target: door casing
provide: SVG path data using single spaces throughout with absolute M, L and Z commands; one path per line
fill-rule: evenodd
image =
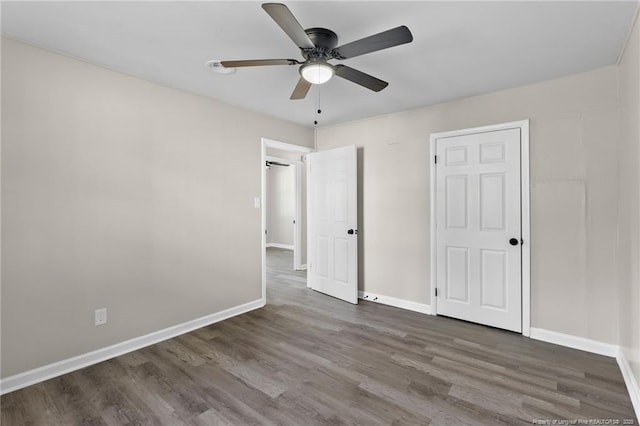
M 437 264 L 436 215 L 437 202 L 436 195 L 436 168 L 435 163 L 436 141 L 443 138 L 512 129 L 520 129 L 521 141 L 521 214 L 522 238 L 524 242 L 521 247 L 522 251 L 522 335 L 530 337 L 530 254 L 531 250 L 530 227 L 530 187 L 529 164 L 529 120 L 521 120 L 512 122 L 431 134 L 430 139 L 430 241 L 430 289 L 431 311 L 432 315 L 437 315 L 437 297 L 435 297 L 437 278 L 436 268 Z

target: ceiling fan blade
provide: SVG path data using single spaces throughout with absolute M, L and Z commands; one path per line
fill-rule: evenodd
M 304 99 L 312 85 L 312 84 L 308 82 L 308 81 L 301 77 L 298 82 L 290 98 L 291 100 L 295 100 Z
M 284 4 L 276 3 L 265 3 L 261 6 L 293 41 L 298 47 L 313 49 L 315 46 L 290 10 Z
M 334 68 L 335 75 L 360 85 L 373 91 L 378 92 L 382 90 L 388 86 L 388 83 L 375 77 L 350 67 L 342 65 L 336 65 Z
M 337 54 L 336 59 L 346 59 L 377 51 L 396 46 L 408 43 L 413 41 L 413 37 L 409 29 L 405 26 L 401 26 L 385 31 L 338 47 L 333 51 Z
M 240 67 L 262 66 L 279 65 L 297 65 L 302 63 L 298 61 L 293 59 L 265 59 L 263 60 L 236 60 L 222 61 L 220 62 L 223 67 L 231 68 Z

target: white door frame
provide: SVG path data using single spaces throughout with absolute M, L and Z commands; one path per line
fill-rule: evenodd
M 304 155 L 316 151 L 312 148 L 306 147 L 273 140 L 266 138 L 261 138 L 261 160 L 260 164 L 261 176 L 261 231 L 262 283 L 262 302 L 266 304 L 266 237 L 265 233 L 266 227 L 266 210 L 265 206 L 267 189 L 266 184 L 266 170 L 265 163 L 268 157 L 266 153 L 267 149 L 270 148 Z M 294 229 L 294 267 L 301 268 L 301 251 L 302 247 L 301 240 L 301 217 L 302 187 L 301 183 L 302 169 L 302 161 L 283 159 L 278 159 L 279 162 L 286 162 L 292 164 L 296 164 L 296 223 Z
M 436 241 L 436 182 L 435 151 L 437 139 L 511 129 L 520 129 L 521 139 L 521 192 L 522 238 L 524 242 L 521 246 L 522 250 L 522 335 L 530 337 L 530 254 L 531 250 L 530 227 L 530 186 L 529 163 L 529 120 L 517 121 L 493 125 L 430 134 L 430 216 L 430 231 L 431 253 L 430 258 L 431 280 L 430 287 L 431 313 L 437 316 L 437 300 L 435 296 L 437 276 L 436 265 L 437 246 Z

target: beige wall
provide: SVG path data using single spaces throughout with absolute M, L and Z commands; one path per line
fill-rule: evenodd
M 359 170 L 360 290 L 429 304 L 430 255 L 429 246 L 429 137 L 431 133 L 526 119 L 530 119 L 532 247 L 532 326 L 611 343 L 617 343 L 618 319 L 616 313 L 619 305 L 616 282 L 615 253 L 616 249 L 618 108 L 617 67 L 609 67 L 600 70 L 435 106 L 422 108 L 316 130 L 317 148 L 321 150 L 355 143 L 358 147 Z
M 619 69 L 621 110 L 621 124 L 622 134 L 619 155 L 619 197 L 618 201 L 619 217 L 618 240 L 618 278 L 620 287 L 619 300 L 620 346 L 634 373 L 637 382 L 640 383 L 640 171 L 640 25 L 637 21 L 628 41 Z
M 2 362 L 2 377 L 112 344 L 260 298 L 260 212 L 252 206 L 260 191 L 259 159 L 261 137 L 313 146 L 312 131 L 217 102 L 153 84 L 9 40 L 2 39 Z M 640 337 L 638 309 L 640 302 L 640 191 L 638 25 L 620 66 L 444 104 L 316 130 L 318 150 L 357 143 L 359 172 L 360 288 L 370 292 L 429 304 L 429 133 L 530 118 L 531 122 L 532 236 L 532 326 L 613 343 L 621 343 L 640 381 Z M 93 310 L 107 306 L 110 322 L 104 327 L 93 327 Z M 238 179 L 226 186 L 230 175 Z
M 2 377 L 8 376 L 261 298 L 261 212 L 253 206 L 253 198 L 260 195 L 261 136 L 312 147 L 314 138 L 311 130 L 197 96 L 167 88 L 13 41 L 2 39 Z M 108 307 L 109 324 L 97 328 L 93 324 L 93 310 Z

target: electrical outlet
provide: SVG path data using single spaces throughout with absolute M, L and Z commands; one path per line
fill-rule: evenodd
M 103 308 L 95 310 L 95 326 L 98 326 L 103 325 L 107 323 L 107 310 L 106 308 Z

